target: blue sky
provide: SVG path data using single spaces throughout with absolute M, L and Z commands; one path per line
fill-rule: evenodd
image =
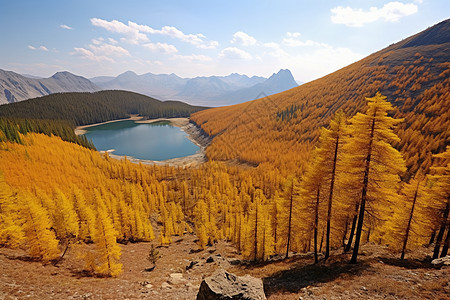
M 449 17 L 450 0 L 410 0 L 387 1 L 370 0 L 336 1 L 330 0 L 302 1 L 298 0 L 258 1 L 231 0 L 225 1 L 150 1 L 134 0 L 124 1 L 112 0 L 104 1 L 88 0 L 46 1 L 0 0 L 0 69 L 47 77 L 64 70 L 89 78 L 104 75 L 115 76 L 128 70 L 138 73 L 174 73 L 183 77 L 226 75 L 234 72 L 250 75 L 268 76 L 282 68 L 290 68 L 296 80 L 306 82 L 323 76 L 400 40 L 425 29 Z

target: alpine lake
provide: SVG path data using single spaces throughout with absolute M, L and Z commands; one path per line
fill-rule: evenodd
M 159 121 L 152 123 L 137 123 L 132 120 L 119 121 L 107 123 L 85 128 L 86 132 L 84 135 L 93 142 L 98 151 L 104 151 L 113 150 L 112 154 L 131 157 L 138 159 L 160 161 L 192 155 L 196 153 L 200 148 L 191 141 L 186 133 L 178 127 L 172 126 L 170 121 Z

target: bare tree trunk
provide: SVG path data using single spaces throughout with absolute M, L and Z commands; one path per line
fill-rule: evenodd
M 436 236 L 436 230 L 432 230 L 434 231 L 431 233 L 430 239 L 428 245 L 429 248 L 433 243 Z
M 336 138 L 335 144 L 335 148 L 333 162 L 332 172 L 331 177 L 330 190 L 328 202 L 327 222 L 326 233 L 326 247 L 325 258 L 326 260 L 329 256 L 330 248 L 330 237 L 331 225 L 332 205 L 333 195 L 336 169 L 337 159 L 339 140 L 339 133 Z
M 365 168 L 362 191 L 360 208 L 357 227 L 356 231 L 355 242 L 352 257 L 350 263 L 353 264 L 357 263 L 357 258 L 358 254 L 361 235 L 364 222 L 364 217 L 368 186 L 370 166 L 372 150 L 372 145 L 374 136 L 375 122 L 376 111 L 375 110 L 372 122 L 370 138 L 368 148 L 368 152 L 367 156 L 365 160 Z
M 293 200 L 294 184 L 294 180 L 292 180 L 290 198 L 290 207 L 289 211 L 288 230 L 287 242 L 285 258 L 286 260 L 288 257 L 290 244 L 291 234 L 291 228 L 292 216 Z
M 447 225 L 447 221 L 450 207 L 449 206 L 449 202 L 447 202 L 446 207 L 443 214 L 443 218 L 441 223 L 441 227 L 436 238 L 436 242 L 433 254 L 433 259 L 439 258 L 438 257 L 441 244 Z
M 407 243 L 409 236 L 410 229 L 414 211 L 417 198 L 420 181 L 418 181 L 414 196 L 413 201 L 412 207 L 410 212 L 407 226 L 404 240 L 401 254 L 401 260 L 403 260 L 404 259 Z
M 440 257 L 444 257 L 447 256 L 448 252 L 448 249 L 450 245 L 450 228 L 448 225 L 447 228 L 448 226 L 446 238 L 444 243 L 442 251 Z
M 322 252 L 322 249 L 324 237 L 324 232 L 322 231 L 321 239 L 320 243 L 319 252 Z
M 318 263 L 318 220 L 319 201 L 320 199 L 320 185 L 317 189 L 316 203 L 315 210 L 314 230 L 314 255 L 315 263 Z
M 346 244 L 345 246 L 345 241 L 348 229 L 348 215 L 346 218 L 344 230 L 342 237 L 342 247 L 345 248 Z
M 351 227 L 349 239 L 346 246 L 344 250 L 344 252 L 346 252 L 350 251 L 352 242 L 353 242 L 353 239 L 356 227 L 358 215 L 359 205 L 359 203 L 356 203 L 355 208 L 355 213 L 352 220 L 352 225 Z
M 70 246 L 70 241 L 68 240 L 64 251 L 59 259 L 55 262 L 54 261 L 54 266 L 55 266 L 60 263 L 63 259 Z
M 255 210 L 256 208 L 255 215 L 255 223 L 254 244 L 254 251 L 255 251 L 254 255 L 254 259 L 256 262 L 257 258 L 257 239 L 258 221 L 258 203 L 255 203 Z
M 266 260 L 265 259 L 265 251 L 266 235 L 266 220 L 264 217 L 263 230 L 263 234 L 262 251 L 262 261 Z

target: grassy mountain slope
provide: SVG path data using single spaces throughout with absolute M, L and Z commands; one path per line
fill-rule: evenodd
M 72 122 L 76 125 L 83 125 L 123 118 L 127 118 L 129 114 L 139 114 L 148 118 L 169 117 L 187 117 L 192 113 L 204 109 L 203 107 L 193 106 L 177 101 L 160 101 L 146 96 L 131 92 L 121 91 L 102 91 L 93 93 L 66 93 L 54 94 L 42 97 L 0 106 L 0 117 L 11 117 L 29 119 L 68 120 Z
M 90 92 L 99 91 L 100 88 L 87 79 L 83 77 L 72 74 L 68 72 L 59 72 L 48 78 L 32 78 L 9 71 L 0 70 L 0 104 L 4 104 L 16 102 L 31 98 L 38 97 L 55 93 L 66 92 Z
M 420 166 L 428 169 L 431 164 L 431 154 L 443 151 L 450 137 L 450 20 L 446 20 L 426 30 L 369 56 L 364 59 L 324 77 L 279 94 L 233 106 L 216 108 L 195 113 L 190 117 L 208 134 L 215 137 L 207 152 L 209 159 L 222 160 L 234 159 L 255 164 L 267 163 L 287 172 L 298 172 L 309 157 L 304 153 L 309 153 L 318 137 L 318 129 L 328 123 L 330 118 L 339 108 L 350 116 L 365 109 L 365 97 L 371 97 L 378 91 L 387 96 L 389 101 L 395 106 L 394 117 L 406 119 L 396 130 L 402 140 L 397 146 L 404 154 L 410 174 L 414 173 Z

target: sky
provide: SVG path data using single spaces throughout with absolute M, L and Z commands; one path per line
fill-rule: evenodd
M 368 55 L 449 18 L 450 0 L 401 0 L 397 1 L 365 0 L 336 1 L 332 0 L 304 1 L 300 0 L 256 1 L 235 0 L 219 1 L 181 0 L 177 1 L 135 0 L 57 0 L 0 0 L 0 69 L 49 78 L 57 71 L 66 71 L 89 78 L 97 76 L 115 76 L 130 70 L 137 73 L 174 74 L 189 78 L 198 76 L 225 75 L 235 73 L 267 77 L 281 69 L 289 69 L 297 81 L 307 82 L 324 76 Z

